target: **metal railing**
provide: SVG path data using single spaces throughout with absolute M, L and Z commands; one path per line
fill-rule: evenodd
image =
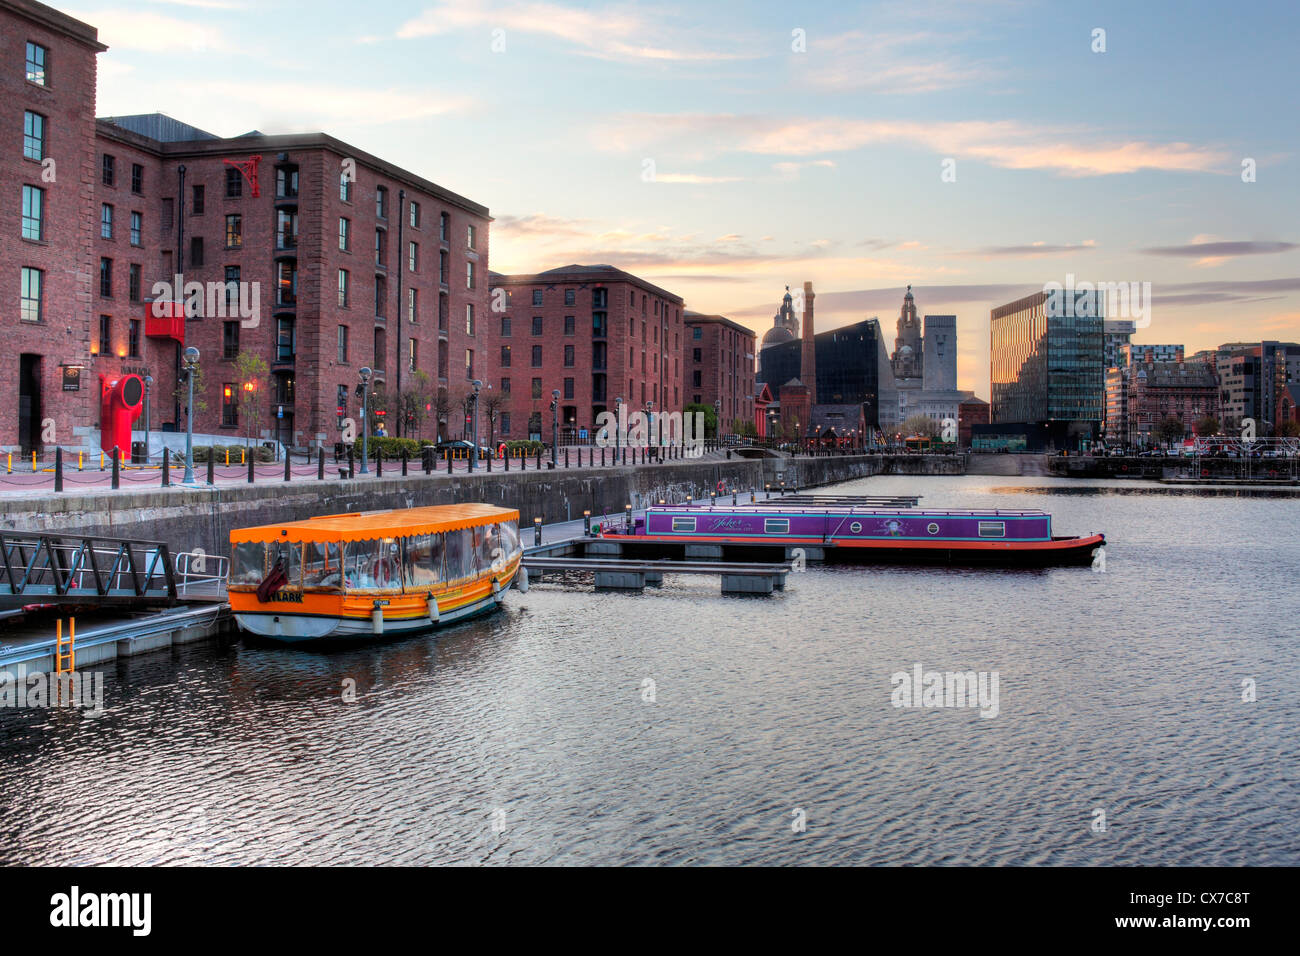
M 154 541 L 0 530 L 0 607 L 18 607 L 35 603 L 86 603 L 90 604 L 153 603 L 175 604 L 178 597 L 172 556 L 166 544 Z

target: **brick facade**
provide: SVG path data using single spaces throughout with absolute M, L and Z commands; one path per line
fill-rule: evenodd
M 699 403 L 719 409 L 720 433 L 725 434 L 734 432 L 738 421 L 748 423 L 754 422 L 755 368 L 755 331 L 719 315 L 704 315 L 688 311 L 685 318 L 686 340 L 683 352 L 685 403 Z

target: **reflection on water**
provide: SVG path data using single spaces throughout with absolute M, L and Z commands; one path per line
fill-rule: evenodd
M 509 596 L 503 613 L 434 635 L 322 653 L 237 641 L 122 661 L 107 669 L 106 714 L 95 721 L 67 711 L 0 712 L 0 861 L 8 863 L 818 863 L 1299 864 L 1295 680 L 1297 503 L 1253 496 L 1083 494 L 1068 480 L 884 477 L 839 486 L 847 493 L 923 494 L 922 506 L 1050 509 L 1056 533 L 1107 533 L 1107 574 L 1076 567 L 1036 571 L 816 566 L 770 598 L 721 597 L 709 578 L 668 578 L 662 590 L 627 596 L 549 584 Z M 975 709 L 894 709 L 890 675 L 919 663 L 926 669 L 999 672 L 999 716 L 984 720 Z M 1242 703 L 1242 680 L 1255 680 L 1258 702 Z M 794 809 L 807 814 L 807 832 L 792 832 Z M 1096 809 L 1105 811 L 1106 833 L 1092 832 Z

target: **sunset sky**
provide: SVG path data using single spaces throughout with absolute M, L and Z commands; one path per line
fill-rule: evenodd
M 904 287 L 913 284 L 919 312 L 958 314 L 960 385 L 988 398 L 988 309 L 1064 278 L 1153 283 L 1152 322 L 1135 341 L 1184 343 L 1190 352 L 1226 341 L 1300 338 L 1300 149 L 1295 80 L 1300 13 L 1293 0 L 1251 3 L 1058 3 L 1011 0 L 848 4 L 736 3 L 575 4 L 544 2 L 266 2 L 262 0 L 80 0 L 57 8 L 97 26 L 110 51 L 100 57 L 98 113 L 104 115 L 161 111 L 219 135 L 321 129 L 490 207 L 493 217 L 490 263 L 495 272 L 530 272 L 574 262 L 614 264 L 678 293 L 697 311 L 726 314 L 763 332 L 787 284 L 815 283 L 819 330 L 879 315 L 891 341 Z M 1254 161 L 1256 182 L 1242 182 L 1246 159 Z M 1105 29 L 1105 52 L 1093 52 L 1097 28 Z M 944 160 L 952 160 L 956 181 L 943 182 Z

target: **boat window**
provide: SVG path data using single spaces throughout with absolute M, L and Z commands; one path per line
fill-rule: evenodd
M 305 542 L 303 546 L 302 583 L 304 588 L 342 588 L 342 577 L 341 546 L 335 542 Z
M 404 583 L 407 588 L 423 588 L 438 585 L 442 580 L 442 563 L 443 541 L 442 535 L 432 534 L 414 536 L 406 539 L 406 548 L 404 568 Z
M 1005 522 L 995 521 L 979 521 L 979 537 L 1005 537 Z
M 483 528 L 484 534 L 483 544 L 480 549 L 479 566 L 483 569 L 491 568 L 495 571 L 500 571 L 506 562 L 507 557 L 501 544 L 500 527 L 495 524 Z
M 471 529 L 461 529 L 446 532 L 446 549 L 445 558 L 446 580 L 452 581 L 472 576 L 474 572 L 474 555 Z
M 234 585 L 259 585 L 266 574 L 265 560 L 267 548 L 263 542 L 247 542 L 233 545 L 229 584 Z
M 679 532 L 692 533 L 696 531 L 696 517 L 673 517 L 672 522 L 672 532 Z
M 486 571 L 492 567 L 494 556 L 493 551 L 497 548 L 495 526 L 479 526 L 472 529 L 473 533 L 474 548 L 478 570 Z
M 790 522 L 788 518 L 765 518 L 764 529 L 765 533 L 776 534 L 788 534 Z
M 278 562 L 282 562 L 286 580 L 285 587 L 297 590 L 301 587 L 302 564 L 302 544 L 281 541 L 270 544 L 268 548 L 269 566 L 274 567 Z
M 345 588 L 356 589 L 395 588 L 400 585 L 400 557 L 397 539 L 386 538 L 379 540 L 348 541 L 345 552 Z
M 504 522 L 500 525 L 501 537 L 501 546 L 507 560 L 511 560 L 521 551 L 517 522 L 513 520 Z

